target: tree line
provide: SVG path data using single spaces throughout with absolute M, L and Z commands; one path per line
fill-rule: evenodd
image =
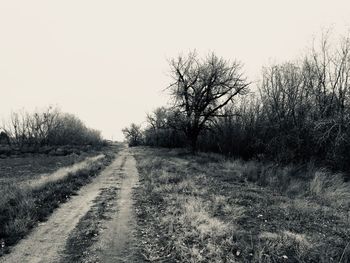
M 134 123 L 123 131 L 131 146 L 141 144 L 160 147 L 190 147 L 193 152 L 198 150 L 216 152 L 245 159 L 273 160 L 282 163 L 314 161 L 335 169 L 345 170 L 350 168 L 350 100 L 349 96 L 350 80 L 350 38 L 343 37 L 333 45 L 329 34 L 324 34 L 301 59 L 267 66 L 263 68 L 261 79 L 257 84 L 250 83 L 244 75 L 241 62 L 232 62 L 211 54 L 201 59 L 195 51 L 170 61 L 170 70 L 172 81 L 168 88 L 171 99 L 171 107 L 161 107 L 146 116 L 148 126 L 144 129 Z
M 72 114 L 62 112 L 58 109 L 51 106 L 41 111 L 37 111 L 32 113 L 23 111 L 12 112 L 9 118 L 3 122 L 0 128 L 0 143 L 9 145 L 17 149 L 32 148 L 34 151 L 43 146 L 83 145 L 100 145 L 103 141 L 100 132 L 96 130 L 87 127 L 79 118 Z

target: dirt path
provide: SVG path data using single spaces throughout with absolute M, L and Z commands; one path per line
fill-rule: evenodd
M 129 152 L 126 156 L 125 162 L 121 171 L 121 180 L 120 188 L 116 202 L 116 207 L 117 211 L 112 216 L 111 220 L 105 225 L 105 229 L 96 244 L 94 250 L 97 251 L 97 257 L 100 262 L 108 263 L 111 262 L 115 263 L 122 262 L 140 262 L 139 258 L 137 246 L 138 245 L 135 239 L 135 232 L 136 221 L 134 211 L 134 202 L 132 196 L 133 189 L 137 187 L 139 178 L 135 159 Z
M 117 158 L 90 184 L 81 188 L 76 196 L 56 210 L 47 221 L 36 228 L 28 237 L 24 239 L 16 246 L 10 254 L 0 259 L 0 262 L 43 262 L 47 263 L 52 262 L 58 262 L 60 259 L 60 254 L 64 249 L 68 235 L 75 227 L 79 221 L 89 210 L 93 201 L 98 195 L 102 189 L 118 185 L 121 176 L 120 169 L 123 164 L 125 172 L 120 186 L 121 188 L 120 199 L 118 202 L 118 211 L 111 221 L 110 226 L 110 230 L 105 231 L 105 236 L 109 241 L 101 243 L 101 257 L 105 260 L 101 262 L 119 262 L 115 260 L 110 260 L 107 258 L 119 258 L 120 254 L 131 240 L 132 226 L 133 222 L 131 194 L 132 188 L 137 182 L 138 178 L 134 159 L 127 148 L 119 153 Z

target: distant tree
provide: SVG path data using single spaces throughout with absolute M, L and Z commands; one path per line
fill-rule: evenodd
M 0 145 L 3 144 L 10 144 L 10 139 L 6 132 L 2 131 L 0 133 Z
M 128 142 L 129 146 L 137 146 L 142 144 L 143 139 L 143 135 L 141 130 L 141 126 L 140 126 L 133 123 L 130 126 L 123 129 L 122 130 L 123 133 L 125 137 Z
M 61 113 L 57 119 L 57 123 L 55 129 L 50 130 L 48 134 L 48 138 L 49 144 L 60 145 L 66 145 L 70 144 L 75 145 L 100 145 L 102 142 L 102 138 L 100 132 L 96 130 L 86 127 L 83 121 L 79 119 L 79 118 L 72 114 L 65 113 Z
M 198 137 L 201 132 L 211 120 L 221 115 L 220 110 L 231 102 L 238 94 L 244 94 L 249 84 L 243 76 L 241 71 L 242 66 L 238 61 L 231 62 L 218 57 L 214 54 L 209 55 L 204 59 L 198 59 L 196 52 L 192 52 L 186 57 L 180 56 L 176 59 L 171 60 L 170 64 L 171 68 L 171 75 L 174 81 L 169 87 L 174 103 L 175 108 L 179 111 L 181 116 L 176 116 L 178 120 L 182 120 L 179 127 L 184 131 L 193 151 L 196 151 Z
M 31 113 L 23 111 L 13 112 L 10 116 L 9 120 L 0 127 L 9 138 L 11 145 L 21 149 L 30 147 L 36 150 L 45 145 L 68 145 L 72 144 L 77 145 L 100 145 L 102 142 L 102 138 L 100 132 L 89 128 L 77 117 L 71 114 L 63 113 L 57 108 L 50 107 L 43 110 Z
M 165 107 L 161 107 L 156 109 L 150 114 L 147 114 L 147 121 L 150 125 L 152 129 L 156 130 L 159 129 L 166 127 L 167 123 L 168 111 Z
M 150 126 L 148 130 L 147 135 L 151 135 L 149 134 L 152 133 L 151 137 L 155 141 L 151 144 L 158 145 L 159 145 L 159 142 L 162 131 L 167 128 L 167 118 L 168 112 L 166 108 L 165 107 L 161 107 L 156 109 L 152 112 L 153 113 L 147 114 L 146 120 L 149 125 Z M 146 136 L 149 138 L 151 136 Z
M 177 112 L 172 109 L 161 107 L 156 109 L 152 112 L 148 114 L 146 120 L 148 125 L 143 132 L 144 136 L 143 141 L 146 145 L 152 146 L 165 147 L 184 147 L 186 144 L 186 137 L 181 129 L 178 129 L 181 125 L 177 117 Z

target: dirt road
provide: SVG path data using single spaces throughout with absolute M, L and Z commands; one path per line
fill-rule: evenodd
M 99 240 L 94 247 L 97 252 L 97 257 L 100 262 L 108 263 L 123 262 L 139 262 L 137 259 L 137 243 L 134 237 L 134 233 L 136 225 L 135 214 L 134 214 L 132 194 L 133 188 L 137 187 L 138 181 L 138 172 L 136 168 L 136 162 L 133 156 L 126 154 L 126 158 L 121 173 L 121 184 L 119 185 L 120 189 L 116 203 L 117 212 L 113 214 L 110 221 L 104 226 L 105 230 L 100 237 Z
M 96 245 L 98 247 L 100 262 L 124 262 L 125 255 L 130 255 L 130 251 L 125 248 L 132 247 L 135 243 L 133 235 L 135 221 L 133 211 L 132 191 L 133 187 L 137 185 L 138 179 L 138 175 L 135 164 L 135 159 L 131 154 L 129 149 L 124 149 L 119 153 L 117 158 L 90 184 L 81 188 L 77 195 L 57 209 L 46 222 L 38 226 L 30 235 L 15 246 L 10 254 L 0 259 L 0 262 L 46 262 L 60 262 L 67 239 L 70 233 L 75 227 L 81 218 L 88 212 L 92 205 L 94 199 L 98 196 L 102 189 L 110 187 L 120 187 L 120 191 L 116 200 L 117 204 L 117 210 L 107 224 L 106 229 Z

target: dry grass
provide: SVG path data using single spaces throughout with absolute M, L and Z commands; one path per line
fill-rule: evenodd
M 227 174 L 235 180 L 239 179 L 243 181 L 253 182 L 261 186 L 268 187 L 271 189 L 276 190 L 291 197 L 310 197 L 317 198 L 319 202 L 323 201 L 324 204 L 335 207 L 341 207 L 346 209 L 350 209 L 350 183 L 344 181 L 344 176 L 341 174 L 335 174 L 323 169 L 318 169 L 311 163 L 307 166 L 280 166 L 273 164 L 265 164 L 253 161 L 245 162 L 238 160 L 224 160 L 222 163 L 220 168 Z
M 172 150 L 144 148 L 135 149 L 142 185 L 137 191 L 137 211 L 140 227 L 139 231 L 145 258 L 152 262 L 333 262 L 350 262 L 350 249 L 347 245 L 350 240 L 349 183 L 345 183 L 340 175 L 333 175 L 325 171 L 319 171 L 312 165 L 304 167 L 289 166 L 285 167 L 254 162 L 245 162 L 238 160 L 229 160 L 216 154 L 200 154 L 193 156 L 181 150 Z
M 349 210 L 350 208 L 349 203 L 350 205 L 350 183 L 344 182 L 343 176 L 339 174 L 331 174 L 324 171 L 316 171 L 315 175 L 309 184 L 309 189 L 311 194 L 328 203 L 329 205 L 342 207 Z

